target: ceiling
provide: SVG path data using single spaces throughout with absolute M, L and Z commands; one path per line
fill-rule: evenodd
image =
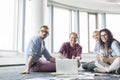
M 120 4 L 116 4 L 120 2 L 120 0 L 47 0 L 50 1 L 55 2 L 56 3 L 65 5 L 70 6 L 74 6 L 76 8 L 84 9 L 93 11 L 97 12 L 112 13 L 120 13 Z
M 111 3 L 119 3 L 120 1 L 120 0 L 89 0 L 92 1 L 98 2 Z

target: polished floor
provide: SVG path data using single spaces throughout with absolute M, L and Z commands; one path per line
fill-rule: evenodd
M 85 71 L 81 69 L 80 71 L 79 69 L 80 73 L 79 75 L 62 75 L 62 76 L 60 75 L 56 75 L 55 72 L 33 72 L 29 74 L 20 74 L 21 71 L 25 70 L 25 66 L 11 66 L 7 67 L 0 67 L 0 80 L 120 80 L 120 75 L 114 74 L 108 74 L 94 73 Z
M 80 74 L 79 76 L 66 76 L 68 77 L 64 76 L 60 76 L 55 74 L 55 72 L 33 72 L 30 74 L 28 74 L 24 75 L 19 73 L 24 70 L 25 70 L 24 62 L 24 58 L 23 54 L 25 53 L 8 52 L 0 52 L 0 80 L 120 80 L 120 75 L 116 74 L 105 74 L 89 72 L 85 71 L 80 67 Z M 83 54 L 83 58 L 82 58 L 81 62 L 86 62 L 91 61 L 95 59 L 95 55 L 93 54 Z M 86 75 L 80 75 L 83 74 L 84 73 Z M 34 78 L 36 79 L 33 79 Z
M 24 53 L 21 53 L 9 51 L 0 51 L 0 67 L 3 66 L 8 66 L 15 65 L 19 65 L 24 64 Z
M 24 64 L 24 53 L 21 53 L 9 51 L 0 51 L 0 66 L 5 66 L 18 65 Z M 95 54 L 82 54 L 82 57 L 81 62 L 86 62 L 91 61 L 95 59 Z M 51 54 L 55 57 L 58 57 L 57 54 Z

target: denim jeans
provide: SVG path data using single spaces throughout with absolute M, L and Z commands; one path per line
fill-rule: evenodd
M 90 61 L 92 62 L 87 62 L 82 64 L 82 68 L 89 71 L 95 71 L 93 70 L 96 66 L 95 65 L 95 61 Z

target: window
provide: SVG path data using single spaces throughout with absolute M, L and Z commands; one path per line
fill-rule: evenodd
M 54 6 L 53 20 L 54 24 L 53 22 L 53 41 L 54 39 L 53 44 L 53 52 L 58 52 L 60 48 L 64 41 L 65 42 L 69 40 L 70 25 L 70 11 L 66 9 L 55 7 Z
M 113 33 L 113 37 L 117 39 L 119 42 L 120 40 L 120 30 L 117 28 L 120 27 L 120 21 L 119 23 L 120 19 L 120 15 L 118 14 L 106 14 L 106 28 L 107 28 Z
M 80 17 L 79 15 L 80 21 L 79 20 L 80 28 L 80 35 L 79 33 L 80 37 L 79 36 L 80 40 L 79 38 L 80 41 L 80 45 L 81 45 L 83 49 L 82 52 L 84 53 L 88 53 L 88 16 L 86 12 L 81 12 L 79 13 Z
M 14 11 L 15 7 L 14 3 L 15 5 L 15 0 L 1 0 L 0 3 L 0 13 L 1 11 L 0 16 L 0 22 L 1 20 L 0 24 L 1 28 L 0 26 L 0 38 L 1 36 L 0 41 L 0 49 L 3 50 L 14 50 L 14 33 L 15 35 L 14 31 L 15 33 L 14 28 L 14 16 L 15 18 L 14 14 L 15 16 Z
M 47 19 L 46 23 L 49 27 L 49 36 L 45 39 L 45 43 L 46 47 L 48 50 L 48 51 L 52 52 L 51 49 L 52 49 L 51 46 L 52 42 L 51 44 L 51 40 L 52 36 L 51 38 L 51 32 L 50 19 L 51 11 L 50 13 L 51 7 L 52 6 L 48 6 L 46 12 L 47 10 L 47 16 L 45 17 L 47 17 L 46 21 Z
M 89 14 L 89 41 L 90 45 L 89 50 L 91 52 L 93 52 L 95 45 L 95 41 L 92 36 L 94 31 L 96 30 L 96 20 L 97 22 L 96 18 L 96 14 Z
M 79 37 L 79 41 L 78 41 L 79 43 L 83 48 L 82 52 L 85 53 L 93 52 L 94 47 L 95 45 L 95 41 L 92 37 L 93 30 L 94 32 L 98 27 L 96 26 L 98 22 L 97 17 L 97 13 L 92 13 L 88 14 L 88 12 L 79 12 L 78 10 L 74 10 L 70 9 L 70 10 L 67 8 L 55 7 L 57 6 L 52 5 L 53 12 L 51 16 L 53 18 L 51 19 L 50 19 L 53 24 L 51 27 L 53 29 L 50 31 L 53 31 L 51 35 L 52 35 L 51 41 L 52 39 L 51 46 L 52 52 L 58 52 L 60 48 L 64 41 L 65 42 L 69 41 L 69 36 L 70 32 L 74 32 L 73 31 L 78 33 Z

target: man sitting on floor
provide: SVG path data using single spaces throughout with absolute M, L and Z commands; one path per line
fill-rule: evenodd
M 42 72 L 40 71 L 44 72 L 46 71 L 48 72 L 52 71 L 56 71 L 55 62 L 55 58 L 50 55 L 45 46 L 44 39 L 48 36 L 49 32 L 48 31 L 48 27 L 44 25 L 45 26 L 41 26 L 40 29 L 39 34 L 37 36 L 33 37 L 34 38 L 30 41 L 25 53 L 26 65 L 26 70 L 20 73 L 23 74 L 28 74 L 31 72 L 29 71 L 34 72 Z M 44 56 L 47 60 L 43 60 L 39 59 L 42 57 L 43 54 Z

